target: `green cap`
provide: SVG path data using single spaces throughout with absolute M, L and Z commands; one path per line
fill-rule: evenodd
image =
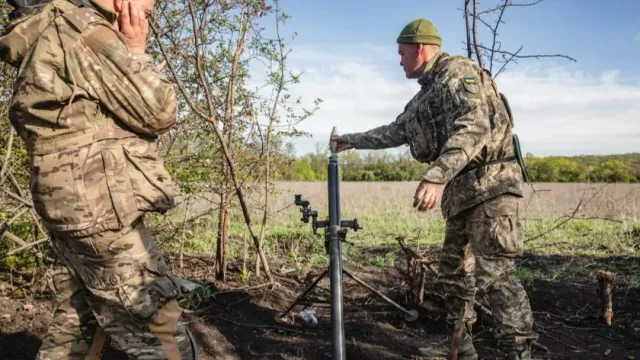
M 442 45 L 442 40 L 438 31 L 433 23 L 426 19 L 422 18 L 412 21 L 403 28 L 398 37 L 397 42 L 400 43 L 416 43 L 425 44 Z

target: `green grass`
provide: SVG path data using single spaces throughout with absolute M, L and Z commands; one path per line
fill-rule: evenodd
M 523 219 L 526 259 L 519 261 L 518 274 L 523 282 L 530 283 L 537 279 L 554 280 L 579 277 L 592 279 L 597 270 L 608 270 L 616 272 L 624 283 L 632 287 L 640 287 L 640 226 L 639 213 L 640 185 L 591 191 L 599 197 L 584 203 L 578 216 L 596 218 L 592 220 L 574 219 L 564 222 L 585 194 L 581 184 L 539 185 L 550 190 L 524 199 L 521 214 Z M 349 230 L 346 240 L 355 244 L 343 244 L 343 259 L 346 264 L 358 264 L 381 267 L 395 267 L 405 260 L 395 237 L 400 236 L 419 237 L 408 244 L 420 251 L 429 246 L 443 244 L 445 225 L 439 209 L 419 214 L 411 206 L 415 183 L 342 183 L 341 188 L 341 220 L 358 219 L 362 229 L 356 232 Z M 318 235 L 312 234 L 311 224 L 300 221 L 301 214 L 293 202 L 293 194 L 301 194 L 319 214 L 319 220 L 327 220 L 327 191 L 325 183 L 280 183 L 271 198 L 269 218 L 264 233 L 263 248 L 268 258 L 287 261 L 278 261 L 279 271 L 296 272 L 305 268 L 323 266 L 329 263 L 324 244 L 324 229 L 318 229 Z M 216 255 L 217 213 L 197 219 L 184 228 L 173 232 L 162 231 L 155 238 L 167 252 L 177 253 L 183 248 L 188 253 Z M 251 279 L 256 256 L 254 245 L 238 206 L 234 206 L 231 211 L 227 256 L 228 261 L 239 262 L 243 265 L 243 280 Z M 0 271 L 33 266 L 33 256 L 25 252 L 0 261 Z M 255 232 L 259 234 L 262 215 L 259 200 L 249 203 Z M 26 238 L 33 232 L 27 221 L 13 224 L 9 230 Z M 210 202 L 196 203 L 187 204 L 188 213 L 196 214 L 216 205 Z M 185 216 L 184 208 L 179 208 L 168 214 L 176 225 Z M 164 216 L 151 216 L 148 222 L 152 226 L 160 223 L 164 226 L 170 223 Z M 6 251 L 14 247 L 5 239 L 0 242 L 0 250 Z
M 623 274 L 623 281 L 634 287 L 640 286 L 640 269 L 630 269 L 626 261 L 619 265 L 610 259 L 640 256 L 637 247 L 637 233 L 640 228 L 640 222 L 634 221 L 570 220 L 559 226 L 562 220 L 555 217 L 524 221 L 525 253 L 545 258 L 558 258 L 542 265 L 522 263 L 518 270 L 518 275 L 523 282 L 531 284 L 535 279 L 556 280 L 574 276 L 588 277 L 600 269 L 619 271 Z M 396 210 L 378 206 L 373 211 L 356 210 L 349 214 L 343 214 L 344 221 L 357 217 L 363 229 L 356 232 L 349 230 L 346 238 L 355 245 L 343 244 L 343 259 L 346 264 L 352 263 L 382 267 L 392 267 L 405 258 L 394 236 L 400 235 L 409 237 L 421 233 L 417 239 L 410 241 L 410 245 L 419 250 L 431 245 L 441 245 L 444 238 L 445 223 L 438 213 L 422 214 L 404 212 L 401 217 Z M 311 224 L 302 223 L 297 209 L 292 208 L 290 212 L 281 214 L 267 224 L 263 248 L 270 259 L 287 259 L 285 271 L 298 271 L 303 268 L 320 266 L 328 264 L 328 257 L 325 251 L 323 229 L 318 229 L 318 235 L 313 235 Z M 256 255 L 253 244 L 242 218 L 236 215 L 232 219 L 229 234 L 230 239 L 227 248 L 229 261 L 242 261 L 252 265 Z M 183 234 L 187 251 L 215 254 L 216 229 L 216 217 L 204 217 L 193 227 Z M 176 250 L 177 241 L 173 241 L 171 247 Z M 588 262 L 595 262 L 597 266 L 590 266 Z

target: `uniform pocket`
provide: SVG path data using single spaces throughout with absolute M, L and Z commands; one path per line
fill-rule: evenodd
M 467 229 L 472 245 L 474 253 L 481 256 L 489 258 L 511 258 L 522 254 L 524 246 L 523 243 L 523 233 L 518 214 L 518 199 L 513 196 L 506 195 L 497 197 L 479 205 L 470 213 Z
M 55 231 L 66 232 L 80 232 L 93 226 L 100 222 L 113 218 L 114 213 L 106 183 L 105 171 L 101 155 L 92 153 L 91 146 L 73 150 L 34 157 L 31 172 L 30 188 L 33 198 L 34 206 L 47 228 Z M 113 219 L 109 227 L 118 228 L 117 220 Z
M 100 302 L 116 304 L 136 318 L 147 320 L 168 302 L 180 296 L 180 289 L 172 280 L 167 272 L 167 267 L 163 259 L 161 250 L 153 241 L 150 234 L 141 222 L 137 223 L 131 231 L 109 233 L 108 236 L 81 239 L 75 242 L 72 249 L 76 254 L 74 267 L 79 273 L 85 285 Z
M 124 145 L 123 148 L 127 161 L 127 171 L 135 200 L 137 209 L 141 211 L 155 211 L 164 212 L 176 206 L 180 199 L 179 191 L 176 186 L 164 165 L 164 161 L 158 156 L 157 144 L 141 140 L 133 140 Z
M 124 225 L 129 225 L 136 216 L 137 210 L 136 203 L 133 197 L 133 191 L 131 185 L 128 180 L 127 165 L 126 157 L 120 148 L 116 147 L 103 149 L 100 154 L 104 164 L 105 170 L 105 178 L 115 212 L 120 222 Z
M 429 146 L 427 139 L 427 135 L 422 127 L 416 119 L 412 119 L 406 122 L 406 130 L 409 141 L 410 149 L 414 158 L 419 161 L 426 162 L 431 161 L 432 154 L 432 150 Z

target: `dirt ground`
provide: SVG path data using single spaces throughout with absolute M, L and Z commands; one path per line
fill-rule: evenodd
M 306 325 L 298 316 L 293 324 L 280 324 L 274 321 L 275 314 L 288 306 L 309 282 L 325 268 L 284 273 L 285 264 L 271 264 L 279 285 L 260 286 L 262 279 L 252 279 L 247 283 L 241 282 L 238 264 L 229 265 L 228 280 L 224 285 L 211 282 L 213 266 L 210 259 L 187 258 L 183 270 L 176 268 L 174 272 L 185 278 L 196 279 L 207 286 L 190 299 L 185 317 L 200 346 L 200 359 L 331 359 L 331 324 L 329 308 L 314 307 L 318 322 L 316 326 Z M 596 293 L 598 283 L 594 280 L 576 278 L 556 279 L 552 281 L 536 280 L 526 285 L 535 317 L 535 330 L 540 335 L 539 342 L 550 351 L 535 350 L 534 355 L 536 359 L 640 359 L 640 291 L 619 285 L 615 291 L 613 327 L 604 326 L 598 319 L 599 299 Z M 415 305 L 404 278 L 397 268 L 359 267 L 346 263 L 347 269 L 404 306 L 419 310 L 420 318 L 414 322 L 406 323 L 401 313 L 352 280 L 345 277 L 345 338 L 347 359 L 420 359 L 413 356 L 418 347 L 443 339 L 443 302 L 433 276 L 429 276 L 423 306 Z M 6 289 L 0 300 L 0 360 L 32 359 L 48 326 L 54 305 L 47 294 L 8 295 Z M 491 337 L 491 319 L 481 316 L 474 329 L 475 343 L 481 359 L 496 359 L 495 343 Z M 629 269 L 638 268 L 640 258 L 572 260 L 573 266 L 590 266 L 596 268 L 615 260 L 619 266 L 627 260 Z M 528 267 L 546 268 L 567 262 L 567 258 L 533 258 L 525 256 L 520 262 Z M 311 296 L 317 298 L 329 298 L 329 281 L 325 279 Z M 126 359 L 116 351 L 110 350 L 105 359 Z M 293 312 L 298 315 L 302 307 L 297 307 Z M 24 309 L 24 305 L 33 305 L 32 309 Z M 206 292 L 213 296 L 203 297 Z

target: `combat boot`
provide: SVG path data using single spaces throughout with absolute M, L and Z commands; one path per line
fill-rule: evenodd
M 531 354 L 529 350 L 526 350 L 521 352 L 513 351 L 508 354 L 506 360 L 532 360 Z
M 450 352 L 453 336 L 453 327 L 447 326 L 448 335 L 444 340 L 429 347 L 421 348 L 418 349 L 418 355 L 428 360 L 448 360 Z M 472 342 L 472 338 L 468 331 L 469 327 L 465 327 L 458 350 L 458 360 L 476 360 L 479 359 Z
M 524 344 L 522 345 L 516 345 L 510 348 L 505 351 L 506 355 L 505 360 L 532 360 L 531 352 L 529 346 Z

